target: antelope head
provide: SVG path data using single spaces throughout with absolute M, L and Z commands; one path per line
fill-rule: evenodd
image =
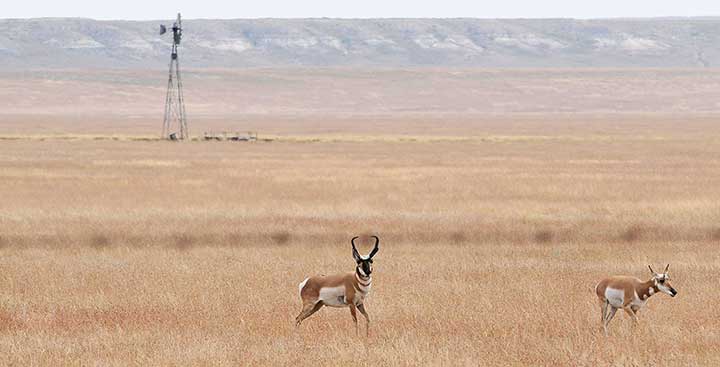
M 652 279 L 657 289 L 671 296 L 672 297 L 676 297 L 677 292 L 671 285 L 669 281 L 670 279 L 668 273 L 669 263 L 665 269 L 663 273 L 658 273 L 654 272 L 654 271 L 650 265 L 648 265 L 649 269 L 653 275 Z
M 357 264 L 357 270 L 361 276 L 365 277 L 369 277 L 372 272 L 372 265 L 373 261 L 372 259 L 379 249 L 379 238 L 376 236 L 372 236 L 375 240 L 375 244 L 373 249 L 367 257 L 362 257 L 357 250 L 354 241 L 360 237 L 358 236 L 351 238 L 352 250 L 352 255 Z

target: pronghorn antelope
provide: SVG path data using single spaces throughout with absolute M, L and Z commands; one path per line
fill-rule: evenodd
M 372 236 L 376 241 L 373 249 L 368 256 L 363 258 L 356 249 L 354 241 L 359 237 L 357 236 L 351 239 L 352 255 L 357 264 L 354 272 L 327 276 L 315 276 L 307 278 L 299 284 L 300 297 L 303 303 L 303 309 L 296 318 L 296 326 L 300 325 L 302 321 L 316 312 L 323 306 L 336 307 L 349 307 L 351 315 L 355 324 L 356 332 L 359 332 L 357 322 L 356 307 L 366 319 L 366 332 L 369 337 L 370 320 L 364 305 L 364 300 L 370 291 L 372 280 L 371 276 L 372 270 L 373 257 L 378 251 L 379 240 L 378 236 Z
M 643 282 L 638 278 L 627 276 L 614 276 L 603 279 L 596 286 L 595 291 L 599 299 L 601 308 L 603 328 L 607 335 L 607 327 L 618 309 L 623 309 L 632 319 L 634 324 L 638 323 L 637 313 L 646 302 L 649 297 L 658 292 L 663 292 L 673 297 L 678 293 L 669 283 L 670 278 L 668 274 L 669 263 L 663 273 L 655 273 L 651 266 L 648 266 L 653 276 L 650 280 Z

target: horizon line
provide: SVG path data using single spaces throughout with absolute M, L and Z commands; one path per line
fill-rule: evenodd
M 346 20 L 350 21 L 365 20 L 535 20 L 539 21 L 546 20 L 561 20 L 594 21 L 637 20 L 716 20 L 720 19 L 720 14 L 716 15 L 700 15 L 684 16 L 680 15 L 658 16 L 634 16 L 600 17 L 587 18 L 583 17 L 251 17 L 243 18 L 239 17 L 229 18 L 204 17 L 190 18 L 184 18 L 182 19 L 188 21 L 199 20 L 221 21 L 244 20 Z M 119 18 L 97 18 L 81 16 L 42 16 L 40 17 L 16 17 L 0 18 L 0 21 L 37 20 L 52 20 L 67 19 L 90 20 L 102 22 L 105 21 L 134 21 L 138 22 L 155 21 L 161 21 L 174 18 L 175 17 L 161 18 L 133 19 L 127 18 L 123 19 Z

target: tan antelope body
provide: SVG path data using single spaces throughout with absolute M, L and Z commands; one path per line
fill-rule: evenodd
M 373 236 L 376 242 L 372 251 L 366 258 L 361 257 L 357 251 L 354 242 L 358 237 L 354 237 L 351 241 L 353 256 L 357 264 L 355 271 L 350 273 L 327 276 L 315 276 L 307 278 L 299 284 L 299 293 L 303 304 L 303 308 L 296 318 L 296 325 L 300 325 L 302 321 L 316 312 L 323 306 L 334 307 L 348 307 L 357 331 L 357 320 L 356 309 L 366 318 L 366 331 L 369 336 L 369 317 L 364 305 L 365 299 L 369 293 L 372 285 L 372 257 L 378 252 L 379 237 Z
M 651 279 L 644 282 L 638 278 L 627 276 L 614 276 L 603 279 L 595 286 L 595 291 L 600 303 L 603 327 L 607 335 L 607 327 L 618 309 L 623 309 L 632 319 L 634 324 L 638 323 L 637 313 L 645 304 L 650 297 L 656 293 L 663 292 L 673 297 L 678 293 L 669 283 L 670 278 L 667 272 L 669 265 L 665 269 L 664 273 L 660 274 L 656 273 L 649 267 L 653 275 Z

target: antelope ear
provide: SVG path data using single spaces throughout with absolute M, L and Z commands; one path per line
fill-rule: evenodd
M 355 246 L 354 241 L 358 238 L 360 237 L 356 236 L 351 239 L 352 251 L 352 255 L 354 259 L 356 262 L 360 262 L 361 260 L 361 258 Z

